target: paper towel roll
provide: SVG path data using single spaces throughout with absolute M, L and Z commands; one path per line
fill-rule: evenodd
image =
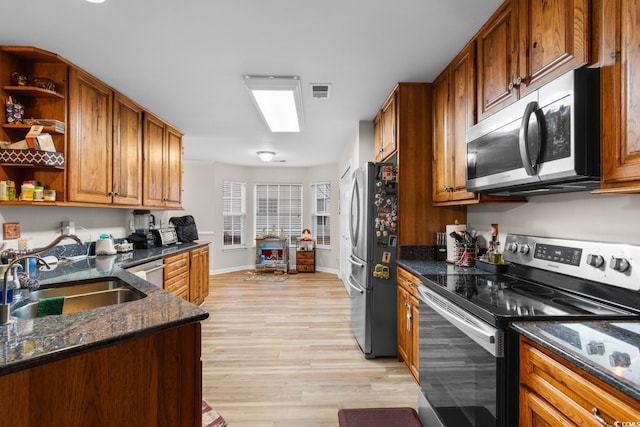
M 446 225 L 447 258 L 447 262 L 452 263 L 457 262 L 455 251 L 455 246 L 456 242 L 454 238 L 449 235 L 453 232 L 462 232 L 466 231 L 466 224 L 452 224 L 450 225 Z

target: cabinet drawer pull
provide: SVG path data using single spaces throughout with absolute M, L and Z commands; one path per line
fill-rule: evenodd
M 593 407 L 592 412 L 594 417 L 602 426 L 607 427 L 613 427 L 612 425 L 608 423 L 599 415 L 599 411 L 597 407 Z

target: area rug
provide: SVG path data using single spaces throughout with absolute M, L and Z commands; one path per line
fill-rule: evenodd
M 248 272 L 245 281 L 273 282 L 281 282 L 285 281 L 289 276 L 286 274 L 277 275 L 271 272 Z
M 205 400 L 202 400 L 202 427 L 223 427 L 227 426 L 227 423 L 222 416 L 213 409 L 208 404 Z

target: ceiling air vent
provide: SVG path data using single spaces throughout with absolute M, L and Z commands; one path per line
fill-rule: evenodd
M 311 84 L 311 87 L 312 97 L 316 99 L 325 99 L 329 98 L 331 89 L 331 84 L 327 83 L 321 83 L 317 84 Z

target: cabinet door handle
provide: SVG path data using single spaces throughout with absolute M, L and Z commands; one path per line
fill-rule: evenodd
M 595 407 L 592 409 L 592 413 L 594 417 L 602 426 L 607 427 L 613 427 L 608 423 L 599 415 L 599 411 L 597 407 Z

